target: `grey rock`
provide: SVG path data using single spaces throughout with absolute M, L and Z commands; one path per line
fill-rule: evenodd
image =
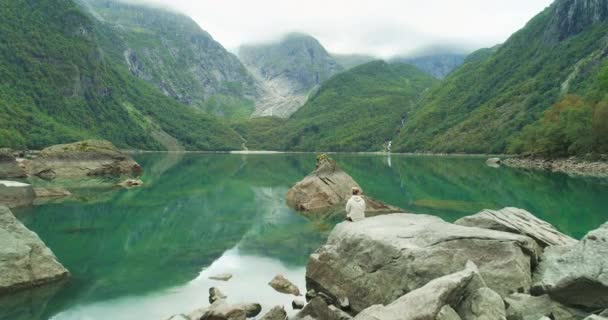
M 35 173 L 35 177 L 36 176 L 44 180 L 51 181 L 55 179 L 57 175 L 53 169 L 47 168 L 49 169 L 42 169 L 42 170 Z
M 484 284 L 476 267 L 472 262 L 468 262 L 464 270 L 432 280 L 424 286 L 416 290 L 412 291 L 386 306 L 378 305 L 371 306 L 360 313 L 353 319 L 357 320 L 403 320 L 426 319 L 435 319 L 445 305 L 457 305 L 464 295 L 468 292 Z
M 17 207 L 23 206 L 27 206 L 32 204 L 35 198 L 35 193 L 33 187 L 29 184 L 18 182 L 12 181 L 8 181 L 0 180 L 0 206 L 5 205 L 12 208 Z
M 66 279 L 69 275 L 68 271 L 58 262 L 55 256 L 49 248 L 44 244 L 36 234 L 28 229 L 18 220 L 14 216 L 7 206 L 0 206 L 0 250 L 0 290 L 0 294 L 38 286 Z
M 467 296 L 458 309 L 463 320 L 506 320 L 506 314 L 504 302 L 501 296 L 492 290 L 486 287 L 479 289 L 472 294 Z
M 344 205 L 350 197 L 352 193 L 352 187 L 359 187 L 356 181 L 339 167 L 334 160 L 326 155 L 322 155 L 317 158 L 316 168 L 313 172 L 287 191 L 287 204 L 291 207 L 302 212 L 310 217 L 317 217 L 321 214 L 339 212 L 344 214 Z M 403 212 L 402 209 L 383 203 L 380 201 L 364 196 L 366 204 L 366 216 L 368 217 L 385 214 Z
M 590 232 L 577 244 L 567 247 L 550 247 L 546 249 L 534 276 L 535 283 L 544 286 L 552 298 L 565 304 L 594 308 L 608 308 L 608 222 L 599 228 Z
M 223 281 L 229 281 L 233 276 L 232 274 L 228 273 L 223 273 L 221 274 L 213 275 L 208 278 L 212 280 Z
M 262 309 L 261 305 L 257 303 L 247 303 L 243 304 L 236 304 L 232 307 L 244 310 L 248 318 L 255 317 L 261 313 Z
M 607 317 L 608 319 L 608 309 L 605 310 L 599 314 L 600 316 Z
M 530 286 L 532 261 L 539 249 L 535 241 L 525 236 L 490 230 L 456 225 L 448 223 L 434 216 L 411 214 L 391 214 L 366 219 L 357 223 L 344 222 L 336 226 L 325 245 L 312 254 L 308 262 L 306 275 L 307 289 L 313 289 L 318 293 L 324 293 L 331 297 L 348 297 L 354 314 L 374 304 L 388 304 L 407 293 L 423 286 L 433 279 L 462 270 L 469 259 L 479 266 L 480 271 L 488 286 L 503 296 L 522 288 L 526 291 Z
M 591 315 L 584 319 L 585 320 L 607 320 L 607 318 L 597 315 Z
M 225 299 L 219 299 L 208 307 L 195 310 L 187 315 L 188 318 L 192 320 L 244 320 L 248 317 L 252 317 L 257 315 L 261 309 L 258 304 L 228 304 Z M 254 306 L 256 311 L 255 315 L 252 311 Z
M 573 245 L 577 243 L 576 240 L 560 232 L 552 225 L 536 217 L 528 211 L 521 209 L 508 207 L 498 211 L 492 210 L 484 210 L 474 215 L 462 218 L 456 221 L 455 224 L 509 232 L 524 235 L 534 239 L 542 247 L 558 245 Z
M 277 291 L 281 293 L 287 294 L 291 294 L 296 296 L 300 296 L 301 294 L 299 288 L 287 279 L 282 275 L 278 274 L 280 275 L 276 275 L 269 283 L 269 287 L 270 286 Z
M 181 314 L 177 314 L 179 315 L 174 315 L 168 318 L 167 320 L 191 320 L 190 318 L 185 315 Z
M 295 316 L 293 320 L 302 320 L 308 317 L 315 319 L 324 320 L 346 320 L 353 318 L 348 314 L 332 305 L 328 305 L 325 300 L 320 297 L 315 297 Z
M 283 307 L 281 306 L 275 306 L 264 315 L 260 320 L 284 320 L 287 318 L 287 314 Z
M 546 316 L 551 316 L 553 320 L 577 320 L 584 319 L 588 314 L 588 313 L 569 307 L 554 301 L 547 295 L 535 297 L 525 294 L 521 294 L 517 293 L 505 298 L 505 302 L 508 306 L 506 310 L 507 319 L 512 320 L 539 320 L 539 318 Z
M 215 287 L 211 287 L 209 290 L 209 303 L 212 304 L 219 300 L 225 299 L 228 297 L 222 293 L 219 289 Z
M 296 299 L 292 301 L 292 308 L 295 310 L 299 310 L 304 308 L 305 304 L 305 302 L 301 300 L 297 299 Z
M 23 178 L 27 177 L 26 172 L 23 167 L 19 165 L 14 156 L 12 150 L 8 149 L 0 149 L 0 179 L 8 179 Z
M 328 209 L 340 204 L 345 203 L 350 196 L 352 187 L 359 187 L 352 177 L 347 174 L 338 166 L 334 160 L 322 154 L 317 160 L 316 168 L 312 173 L 290 189 L 287 194 L 287 204 L 292 207 L 300 211 L 311 211 Z
M 72 196 L 72 193 L 65 189 L 60 187 L 57 187 L 53 188 L 34 188 L 35 197 L 38 198 L 51 198 L 68 197 Z
M 440 310 L 436 316 L 435 320 L 462 320 L 461 318 L 455 310 L 449 305 L 444 305 Z
M 313 299 L 313 298 L 317 296 L 317 292 L 316 294 L 315 290 L 308 290 L 305 295 L 306 301 L 309 301 Z
M 114 146 L 111 142 L 102 140 L 87 140 L 74 143 L 52 146 L 42 150 L 36 158 L 32 160 L 30 170 L 32 174 L 37 176 L 52 172 L 52 176 L 67 177 L 136 175 L 141 174 L 142 168 L 132 158 L 123 153 Z

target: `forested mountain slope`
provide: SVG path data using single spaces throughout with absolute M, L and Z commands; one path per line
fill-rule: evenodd
M 381 151 L 390 139 L 398 133 L 402 121 L 413 109 L 426 90 L 436 84 L 437 80 L 414 67 L 406 64 L 390 64 L 383 61 L 373 61 L 336 75 L 325 82 L 308 100 L 305 105 L 287 120 L 261 118 L 235 127 L 245 138 L 249 148 L 300 151 Z
M 111 36 L 111 31 L 98 24 L 75 3 L 70 0 L 54 0 L 40 1 L 13 0 L 3 1 L 0 7 L 0 103 L 0 146 L 18 148 L 40 148 L 53 144 L 88 138 L 106 138 L 122 148 L 165 149 L 170 142 L 182 144 L 188 149 L 205 150 L 223 150 L 240 148 L 241 141 L 235 132 L 217 119 L 167 97 L 150 85 L 132 75 L 127 68 L 114 62 L 110 54 L 99 45 L 100 37 Z
M 102 44 L 105 51 L 111 52 L 116 61 L 126 65 L 135 76 L 152 84 L 168 96 L 172 97 L 185 104 L 198 107 L 214 115 L 230 117 L 248 117 L 254 110 L 254 101 L 258 95 L 258 86 L 254 79 L 237 57 L 228 51 L 203 30 L 190 18 L 184 15 L 143 5 L 128 4 L 114 0 L 79 0 L 92 15 L 111 30 L 114 37 L 105 40 Z
M 453 72 L 426 95 L 416 112 L 406 120 L 404 128 L 396 142 L 396 151 L 468 152 L 506 152 L 510 143 L 512 151 L 523 152 L 531 149 L 516 141 L 524 127 L 537 121 L 547 109 L 569 94 L 578 94 L 589 100 L 589 104 L 594 105 L 604 99 L 608 88 L 599 80 L 606 71 L 606 58 L 608 54 L 608 1 L 582 0 L 557 0 L 551 6 L 535 17 L 521 30 L 517 32 L 493 52 L 486 50 L 477 53 L 461 67 Z

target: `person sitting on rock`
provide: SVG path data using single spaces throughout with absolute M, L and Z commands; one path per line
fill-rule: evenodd
M 347 220 L 354 222 L 362 220 L 365 218 L 365 214 L 366 204 L 364 199 L 360 196 L 361 190 L 357 187 L 352 187 L 352 196 L 348 201 L 346 205 Z

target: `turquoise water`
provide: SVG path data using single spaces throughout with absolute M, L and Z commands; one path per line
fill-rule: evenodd
M 303 289 L 305 265 L 309 254 L 322 244 L 332 227 L 332 222 L 307 220 L 285 206 L 284 195 L 290 187 L 313 169 L 315 154 L 239 155 L 217 154 L 158 154 L 136 154 L 136 159 L 144 168 L 144 188 L 99 192 L 83 191 L 80 199 L 15 210 L 16 215 L 41 237 L 73 275 L 72 280 L 62 287 L 49 287 L 0 300 L 0 319 L 163 319 L 172 314 L 187 312 L 207 304 L 207 289 L 216 285 L 228 295 L 231 302 L 261 302 L 265 308 L 278 304 L 290 305 L 290 297 L 274 292 L 267 284 L 276 273 L 284 274 Z M 560 230 L 577 238 L 608 220 L 608 180 L 566 177 L 566 175 L 487 167 L 483 158 L 361 155 L 333 155 L 339 164 L 361 184 L 366 194 L 411 212 L 433 214 L 450 221 L 486 208 L 498 209 L 507 206 L 524 208 L 557 226 Z M 227 283 L 210 281 L 208 276 L 224 272 L 234 273 L 234 278 Z

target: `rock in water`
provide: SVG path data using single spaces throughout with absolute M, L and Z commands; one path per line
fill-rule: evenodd
M 225 299 L 228 297 L 222 293 L 218 288 L 214 287 L 213 287 L 209 289 L 209 303 L 212 304 L 219 300 Z
M 520 234 L 530 237 L 537 241 L 542 247 L 560 245 L 573 245 L 577 243 L 576 240 L 560 232 L 552 225 L 544 221 L 539 219 L 526 210 L 515 208 L 505 208 L 499 211 L 489 210 L 485 210 L 473 215 L 462 218 L 456 221 L 455 224 L 466 226 L 477 227 Z
M 290 189 L 287 194 L 287 204 L 291 207 L 299 211 L 308 212 L 321 212 L 336 209 L 343 210 L 343 207 L 336 208 L 344 205 L 350 197 L 352 193 L 352 187 L 359 187 L 356 181 L 341 169 L 339 167 L 334 160 L 326 155 L 322 155 L 317 158 L 316 169 L 309 175 Z M 400 208 L 389 205 L 377 200 L 364 196 L 366 203 L 366 216 L 369 217 L 384 214 L 404 212 Z
M 121 175 L 137 175 L 141 174 L 141 167 L 133 159 L 121 152 L 111 142 L 100 140 L 87 140 L 70 144 L 58 145 L 52 146 L 42 150 L 38 156 L 32 160 L 30 172 L 34 175 L 41 175 L 52 171 L 52 176 L 63 177 L 94 176 Z
M 25 170 L 18 163 L 13 155 L 12 150 L 8 149 L 0 149 L 0 179 L 8 179 L 23 178 L 27 177 Z
M 550 247 L 545 250 L 535 274 L 534 280 L 546 288 L 552 299 L 566 304 L 594 308 L 608 308 L 608 222 L 599 228 L 590 232 L 577 244 L 567 247 Z
M 287 316 L 286 312 L 282 306 L 275 306 L 263 316 L 260 320 L 284 320 L 288 317 Z
M 366 219 L 357 223 L 340 223 L 330 234 L 327 244 L 312 254 L 308 262 L 306 274 L 307 288 L 334 298 L 346 297 L 350 300 L 351 310 L 356 313 L 374 304 L 388 304 L 407 293 L 421 287 L 433 279 L 461 270 L 469 259 L 479 266 L 479 270 L 489 287 L 503 296 L 521 289 L 526 290 L 530 287 L 532 262 L 536 260 L 536 253 L 540 250 L 534 240 L 524 236 L 497 231 L 451 224 L 433 216 L 412 214 L 391 214 Z
M 486 287 L 483 287 L 469 295 L 461 305 L 458 310 L 463 320 L 506 320 L 506 314 L 504 302 L 501 296 L 492 290 Z
M 67 190 L 63 188 L 34 188 L 34 192 L 36 197 L 39 198 L 51 198 L 68 197 L 73 195 Z
M 213 280 L 222 281 L 228 281 L 234 276 L 231 274 L 227 273 L 224 273 L 215 275 L 209 277 L 209 279 Z
M 459 272 L 441 277 L 433 280 L 421 288 L 412 291 L 386 306 L 380 305 L 374 305 L 364 310 L 353 319 L 357 320 L 404 320 L 435 319 L 440 310 L 446 305 L 457 305 L 463 296 L 468 292 L 483 286 L 483 281 L 476 267 L 472 262 L 468 262 L 464 270 Z
M 128 179 L 116 185 L 119 187 L 125 188 L 128 189 L 136 187 L 139 187 L 143 185 L 143 181 L 139 179 Z
M 270 286 L 277 291 L 281 293 L 287 294 L 291 294 L 296 296 L 300 296 L 301 294 L 299 288 L 283 276 L 281 275 L 276 275 L 269 283 Z
M 549 317 L 554 320 L 577 320 L 582 319 L 587 316 L 587 313 L 582 311 L 571 308 L 551 300 L 549 296 L 545 295 L 537 297 L 533 297 L 526 294 L 521 294 L 517 293 L 507 297 L 504 300 L 508 306 L 506 312 L 508 320 L 538 320 L 545 316 Z
M 359 187 L 352 177 L 347 174 L 338 166 L 334 160 L 325 155 L 322 155 L 317 158 L 316 168 L 313 173 L 303 179 L 290 189 L 287 194 L 287 202 L 289 206 L 301 211 L 312 211 L 328 209 L 345 202 L 351 194 L 352 187 Z
M 29 288 L 53 282 L 59 281 L 68 277 L 69 273 L 57 260 L 53 253 L 39 238 L 36 234 L 28 229 L 19 221 L 14 216 L 6 206 L 0 206 L 0 294 L 26 288 Z
M 5 205 L 12 208 L 22 206 L 32 205 L 35 197 L 35 193 L 33 187 L 29 184 L 19 182 L 11 181 L 0 181 L 0 206 Z
M 490 158 L 486 160 L 486 165 L 491 166 L 489 167 L 499 168 L 501 163 L 501 159 L 499 158 Z

